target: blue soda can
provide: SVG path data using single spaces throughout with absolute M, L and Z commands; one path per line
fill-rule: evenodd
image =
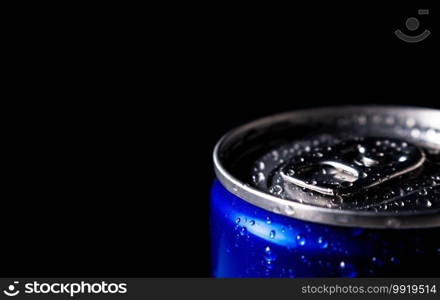
M 226 134 L 217 144 L 214 151 L 214 164 L 217 177 L 211 192 L 212 273 L 214 277 L 440 277 L 440 111 L 421 108 L 377 106 L 355 106 L 312 109 L 285 113 L 261 119 L 240 127 Z

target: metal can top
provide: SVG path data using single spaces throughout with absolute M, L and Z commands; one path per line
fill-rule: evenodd
M 275 213 L 308 221 L 332 225 L 372 228 L 423 228 L 440 226 L 440 110 L 408 107 L 374 106 L 344 106 L 302 110 L 279 114 L 260 119 L 230 131 L 218 142 L 214 150 L 214 163 L 217 177 L 228 190 L 248 202 Z

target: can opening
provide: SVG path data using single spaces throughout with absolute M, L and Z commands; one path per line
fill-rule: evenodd
M 292 217 L 330 224 L 339 224 L 340 215 L 356 216 L 360 220 L 363 214 L 369 226 L 388 227 L 388 218 L 399 219 L 399 227 L 440 226 L 440 111 L 416 108 L 358 106 L 316 109 L 286 113 L 262 119 L 240 127 L 226 135 L 218 144 L 214 154 L 217 176 L 227 188 L 247 201 L 264 208 L 283 213 L 285 207 L 295 207 L 296 214 Z

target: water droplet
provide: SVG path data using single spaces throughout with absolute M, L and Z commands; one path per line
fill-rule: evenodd
M 357 276 L 357 273 L 353 265 L 350 263 L 343 261 L 341 261 L 339 265 L 341 275 L 344 277 L 352 278 Z
M 249 223 L 251 226 L 255 225 L 255 221 L 254 220 L 250 220 Z
M 407 119 L 405 123 L 406 123 L 406 126 L 410 128 L 415 126 L 416 122 L 415 119 L 411 118 Z
M 353 186 L 353 183 L 351 182 L 345 181 L 340 184 L 342 187 L 349 187 Z
M 271 230 L 269 234 L 269 238 L 272 239 L 274 239 L 276 234 L 275 230 Z
M 416 129 L 412 129 L 410 134 L 411 134 L 412 137 L 416 138 L 420 137 L 421 132 L 420 131 L 419 129 L 415 128 Z
M 423 189 L 419 191 L 418 194 L 424 196 L 425 196 L 429 193 L 428 192 L 426 189 Z
M 391 257 L 390 260 L 391 263 L 395 264 L 399 264 L 400 262 L 400 260 L 396 257 Z
M 241 220 L 240 218 L 236 218 L 235 221 L 236 224 L 239 224 Z
M 277 214 L 279 214 L 281 211 L 281 209 L 277 206 L 273 208 L 273 212 Z
M 376 265 L 380 267 L 382 267 L 384 264 L 384 262 L 378 258 L 374 256 L 373 258 L 372 256 L 372 262 Z
M 285 209 L 285 213 L 288 215 L 294 215 L 295 213 L 295 211 L 293 207 L 291 206 L 287 206 Z
M 271 264 L 276 260 L 276 256 L 273 252 L 271 248 L 268 246 L 267 246 L 264 251 L 264 263 L 267 264 Z
M 386 220 L 386 226 L 393 228 L 397 228 L 400 227 L 400 221 L 396 219 L 391 219 L 393 218 Z
M 320 248 L 324 249 L 328 248 L 328 243 L 329 245 L 328 240 L 327 242 L 324 238 L 323 240 L 323 237 L 319 237 L 318 239 L 318 243 L 320 247 Z
M 404 162 L 409 158 L 406 156 L 402 156 L 400 157 L 399 157 L 398 161 L 400 162 Z
M 266 217 L 266 222 L 267 224 L 271 224 L 272 222 L 270 218 L 271 217 Z
M 302 236 L 298 234 L 296 237 L 296 239 L 298 243 L 300 246 L 304 246 L 306 243 L 306 239 Z
M 340 197 L 333 197 L 335 198 L 331 198 L 330 201 L 331 203 L 337 205 L 343 203 L 343 199 Z
M 275 195 L 279 195 L 283 192 L 283 188 L 279 185 L 274 185 L 270 190 L 271 193 Z
M 242 227 L 240 230 L 240 234 L 241 236 L 245 236 L 247 233 L 247 228 L 246 227 Z

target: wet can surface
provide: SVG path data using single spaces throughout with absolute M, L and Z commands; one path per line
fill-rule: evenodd
M 211 192 L 211 227 L 213 276 L 218 277 L 395 277 L 440 276 L 440 111 L 419 108 L 362 106 L 315 109 L 280 114 L 252 122 L 230 132 L 221 139 L 214 150 L 214 160 L 217 177 Z

